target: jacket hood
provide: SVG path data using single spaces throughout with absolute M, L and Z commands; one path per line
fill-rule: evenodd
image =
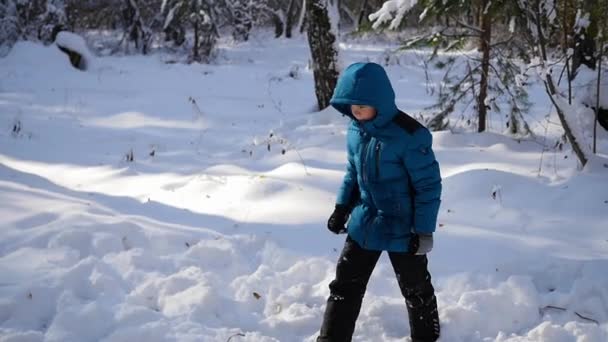
M 332 98 L 329 103 L 341 113 L 350 117 L 356 121 L 351 111 L 350 106 L 354 104 L 370 106 L 375 108 L 377 113 L 376 117 L 369 121 L 359 123 L 367 130 L 373 130 L 383 127 L 390 122 L 399 111 L 395 103 L 395 94 L 388 77 L 383 67 L 375 63 L 354 63 L 349 66 L 339 78 Z

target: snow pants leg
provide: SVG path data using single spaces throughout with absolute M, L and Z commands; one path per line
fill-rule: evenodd
M 381 254 L 380 251 L 365 250 L 348 236 L 337 264 L 336 277 L 330 284 L 330 295 L 327 301 L 327 306 L 317 342 L 347 342 L 351 341 L 355 325 L 370 276 Z M 428 261 L 425 255 L 415 256 L 404 253 L 389 252 L 389 257 L 397 278 L 399 286 L 407 304 L 412 342 L 434 342 L 439 338 L 440 330 L 436 300 L 428 268 Z
M 350 342 L 355 328 L 355 323 L 360 311 L 361 305 L 366 289 L 368 281 L 375 266 L 381 254 L 381 251 L 371 251 L 362 249 L 356 242 L 348 236 L 337 264 L 336 275 L 335 279 L 329 284 L 330 291 L 330 295 L 328 299 L 323 321 L 317 342 Z
M 401 292 L 405 299 L 407 307 L 412 340 L 414 342 L 434 342 L 440 337 L 440 327 L 436 299 L 431 281 L 431 277 L 428 271 L 428 260 L 426 255 L 412 255 L 405 253 L 390 252 L 389 257 L 396 275 Z

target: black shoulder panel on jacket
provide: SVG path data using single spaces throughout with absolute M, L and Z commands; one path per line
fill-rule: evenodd
M 416 120 L 407 114 L 401 111 L 393 118 L 393 122 L 406 131 L 410 134 L 412 134 L 420 128 L 425 127 Z

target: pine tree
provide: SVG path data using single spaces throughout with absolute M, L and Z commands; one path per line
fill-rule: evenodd
M 462 117 L 467 124 L 477 123 L 477 132 L 484 132 L 486 128 L 488 111 L 504 112 L 500 105 L 501 101 L 509 104 L 503 128 L 514 134 L 532 134 L 522 115 L 528 110 L 527 94 L 524 88 L 517 86 L 516 78 L 518 69 L 514 54 L 519 50 L 515 45 L 517 39 L 514 32 L 509 32 L 505 38 L 503 34 L 494 34 L 493 30 L 504 30 L 505 25 L 514 14 L 516 7 L 509 1 L 471 0 L 427 0 L 419 2 L 415 0 L 403 1 L 392 0 L 385 2 L 380 10 L 370 16 L 374 28 L 379 28 L 387 23 L 391 29 L 398 29 L 408 13 L 417 7 L 422 7 L 421 20 L 438 22 L 441 17 L 454 24 L 441 26 L 435 31 L 406 41 L 404 48 L 423 46 L 430 46 L 435 48 L 429 62 L 439 59 L 437 54 L 438 50 L 449 51 L 462 49 L 473 40 L 480 55 L 468 55 L 466 60 L 453 58 L 437 61 L 436 65 L 446 70 L 439 93 L 437 104 L 431 107 L 439 110 L 427 124 L 433 129 L 445 129 L 449 124 L 449 117 L 460 104 L 464 106 Z M 464 111 L 472 104 L 475 109 L 476 117 L 466 117 Z

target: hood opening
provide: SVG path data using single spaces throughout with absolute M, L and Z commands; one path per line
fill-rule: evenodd
M 395 94 L 389 79 L 383 67 L 375 63 L 354 63 L 349 66 L 339 78 L 330 103 L 333 107 L 341 113 L 356 121 L 350 109 L 350 105 L 355 104 L 371 106 L 376 110 L 377 114 L 375 118 L 367 122 L 376 127 L 381 127 L 389 123 L 398 112 L 395 102 Z

